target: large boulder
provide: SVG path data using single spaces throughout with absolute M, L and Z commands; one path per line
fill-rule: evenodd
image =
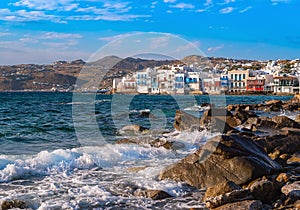
M 125 134 L 139 134 L 146 133 L 148 130 L 145 128 L 139 125 L 128 125 L 124 127 L 119 130 L 118 133 L 122 135 Z
M 178 110 L 176 112 L 174 123 L 174 128 L 179 131 L 186 131 L 199 130 L 199 118 L 196 117 L 185 112 Z
M 186 131 L 203 130 L 208 129 L 206 130 L 210 130 L 213 132 L 227 133 L 229 131 L 234 130 L 235 122 L 233 118 L 231 113 L 224 109 L 210 109 L 206 111 L 205 111 L 203 115 L 200 119 L 194 116 L 189 114 L 182 111 L 177 110 L 176 113 L 175 117 L 174 128 L 179 131 Z M 230 125 L 231 123 L 233 126 Z
M 278 135 L 264 137 L 257 140 L 256 141 L 258 144 L 262 146 L 267 153 L 277 153 L 277 157 L 278 156 L 282 154 L 293 154 L 300 151 L 300 138 L 299 134 L 295 133 L 295 134 L 292 133 L 287 135 L 282 134 L 278 134 Z
M 280 169 L 280 165 L 274 161 L 266 154 L 264 150 L 248 137 L 235 134 L 230 135 L 223 135 L 212 138 L 201 148 L 194 153 L 186 157 L 180 161 L 170 166 L 161 172 L 159 178 L 162 179 L 170 179 L 178 181 L 183 181 L 191 185 L 199 188 L 208 187 L 228 181 L 232 181 L 238 185 L 246 183 L 261 176 L 269 174 Z
M 240 108 L 238 108 L 235 112 L 234 116 L 237 120 L 238 118 L 241 123 L 242 124 L 246 122 L 249 118 L 253 118 L 257 117 L 257 115 L 249 111 L 245 111 L 244 109 Z
M 261 201 L 257 200 L 243 200 L 245 201 L 240 201 L 232 203 L 229 203 L 216 208 L 213 209 L 215 210 L 248 210 L 259 210 L 263 209 L 263 205 Z
M 229 181 L 215 185 L 211 187 L 208 187 L 205 193 L 205 195 L 203 199 L 204 201 L 208 199 L 209 198 L 214 197 L 231 192 L 235 190 L 241 190 L 241 188 L 240 186 L 235 184 L 235 183 L 231 181 Z

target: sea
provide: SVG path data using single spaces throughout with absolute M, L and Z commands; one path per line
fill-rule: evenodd
M 207 108 L 207 103 L 213 103 L 217 107 L 224 107 L 229 104 L 255 104 L 270 100 L 288 100 L 293 96 L 208 96 L 126 95 L 100 95 L 93 93 L 66 93 L 26 92 L 5 92 L 0 94 L 0 202 L 16 200 L 24 202 L 29 209 L 167 209 L 179 209 L 204 208 L 205 204 L 200 201 L 204 191 L 190 187 L 184 183 L 157 179 L 160 171 L 198 149 L 210 138 L 220 134 L 207 131 L 181 132 L 175 131 L 173 126 L 176 110 L 181 110 L 200 117 Z M 161 139 L 175 142 L 176 148 L 153 147 L 147 144 L 116 144 L 115 142 L 124 138 L 147 139 Z M 172 198 L 157 200 L 134 196 L 132 192 L 137 189 L 147 189 L 162 190 L 170 194 Z M 121 132 L 124 126 L 138 124 L 150 130 L 141 134 L 132 132 Z M 285 115 L 293 118 L 296 114 L 283 111 L 276 113 L 269 113 L 269 115 Z

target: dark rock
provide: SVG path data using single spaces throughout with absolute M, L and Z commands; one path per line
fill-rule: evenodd
M 206 200 L 205 201 L 207 207 L 210 208 L 215 208 L 223 205 L 226 204 L 235 202 L 240 201 L 253 199 L 253 198 L 249 190 L 245 189 L 240 189 L 242 190 L 235 190 L 231 192 L 214 197 L 209 198 Z
M 2 201 L 1 205 L 1 209 L 3 210 L 14 209 L 18 208 L 19 209 L 23 209 L 28 208 L 28 207 L 24 201 L 18 200 L 4 200 L 6 201 Z
M 262 202 L 258 200 L 245 200 L 243 201 L 236 202 L 234 203 L 230 203 L 216 208 L 213 210 L 261 210 L 263 207 Z
M 273 116 L 271 120 L 276 123 L 276 125 L 275 129 L 280 129 L 285 127 L 294 128 L 300 128 L 299 124 L 297 123 L 293 120 L 285 116 Z
M 119 134 L 140 134 L 144 133 L 148 131 L 147 129 L 139 125 L 129 125 L 127 126 L 126 126 L 119 130 Z
M 234 116 L 236 118 L 240 120 L 242 125 L 244 123 L 250 118 L 252 118 L 259 117 L 257 115 L 251 112 L 243 110 L 243 109 L 240 108 L 236 110 Z
M 287 185 L 283 186 L 281 189 L 282 193 L 286 195 L 287 196 L 293 191 L 298 191 L 299 194 L 300 192 L 300 182 L 294 182 L 294 183 Z
M 299 151 L 300 151 L 300 136 L 298 135 L 283 135 L 279 134 L 281 135 L 276 135 L 263 138 L 259 140 L 256 140 L 256 142 L 264 148 L 267 153 L 277 153 L 277 157 L 278 156 L 282 154 L 293 154 Z
M 229 136 L 227 135 L 218 136 L 211 139 L 201 148 L 197 152 L 186 157 L 180 161 L 172 165 L 160 173 L 160 179 L 172 179 L 178 181 L 184 181 L 190 185 L 200 188 L 213 186 L 230 180 L 240 185 L 267 174 L 280 169 L 280 165 L 270 159 L 260 146 L 257 145 L 254 141 L 247 137 L 234 134 Z
M 114 143 L 117 144 L 132 144 L 145 145 L 149 145 L 156 148 L 163 147 L 166 149 L 175 149 L 173 150 L 179 149 L 184 147 L 184 145 L 177 142 L 172 142 L 165 140 L 167 139 L 159 138 L 153 138 L 149 137 L 145 138 L 139 137 L 141 138 L 121 139 L 118 140 Z
M 208 188 L 207 189 L 205 193 L 205 195 L 203 199 L 204 201 L 211 197 L 215 197 L 220 195 L 223 194 L 234 191 L 235 190 L 241 190 L 242 188 L 238 185 L 231 181 L 226 181 L 228 182 L 221 183 Z
M 160 200 L 168 198 L 169 198 L 173 197 L 166 192 L 161 190 L 136 190 L 134 193 L 134 195 L 139 197 L 150 198 L 154 200 Z
M 188 131 L 199 130 L 199 119 L 196 117 L 179 110 L 177 110 L 176 113 L 175 117 L 174 128 L 179 131 Z
M 295 121 L 295 122 L 300 123 L 300 114 L 296 116 Z
M 255 199 L 260 200 L 267 203 L 270 203 L 273 195 L 274 189 L 273 183 L 270 181 L 266 180 L 262 180 L 254 183 L 250 186 L 250 190 Z

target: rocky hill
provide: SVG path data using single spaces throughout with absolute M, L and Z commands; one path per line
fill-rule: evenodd
M 208 71 L 213 68 L 220 70 L 228 69 L 227 70 L 244 68 L 247 69 L 263 69 L 269 61 L 243 60 L 232 59 L 226 58 L 205 57 L 194 55 L 184 57 L 181 61 L 168 59 L 164 60 L 161 60 L 134 58 L 129 57 L 124 59 L 114 56 L 108 56 L 95 61 L 86 63 L 81 59 L 69 62 L 65 61 L 57 61 L 53 63 L 44 65 L 27 64 L 4 66 L 0 66 L 0 91 L 72 91 L 78 79 L 89 87 L 92 87 L 88 84 L 96 84 L 97 88 L 110 90 L 112 86 L 112 82 L 114 78 L 121 78 L 126 75 L 146 68 L 172 64 L 176 64 L 183 63 L 187 65 L 193 64 L 195 66 Z M 286 60 L 277 61 L 278 64 L 284 67 L 283 70 L 288 72 L 294 64 L 293 61 Z

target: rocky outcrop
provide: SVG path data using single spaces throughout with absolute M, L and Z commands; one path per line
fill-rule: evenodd
M 179 131 L 189 131 L 198 130 L 200 129 L 199 120 L 198 118 L 194 116 L 179 110 L 177 110 L 176 113 L 174 123 L 174 128 Z
M 238 184 L 248 183 L 249 181 L 267 174 L 269 174 L 280 169 L 280 165 L 274 161 L 266 154 L 264 150 L 248 137 L 233 134 L 231 135 L 226 135 L 218 136 L 209 140 L 208 141 L 203 148 L 201 148 L 195 153 L 186 157 L 182 160 L 169 167 L 160 173 L 160 179 L 172 179 L 178 181 L 183 181 L 191 185 L 199 188 L 212 186 L 227 181 L 232 181 Z
M 146 133 L 148 130 L 145 128 L 139 125 L 130 125 L 126 126 L 122 128 L 117 132 L 122 135 L 125 134 L 139 134 Z
M 216 208 L 213 209 L 215 210 L 248 210 L 259 210 L 263 209 L 263 205 L 261 201 L 257 200 L 245 200 L 243 201 L 242 201 L 231 203 L 226 204 Z
M 2 201 L 1 204 L 1 210 L 16 209 L 24 209 L 28 208 L 28 204 L 27 206 L 26 202 L 19 200 L 4 200 L 6 201 Z
M 173 197 L 166 192 L 161 190 L 136 190 L 134 193 L 134 195 L 139 197 L 150 198 L 154 200 L 159 200 Z
M 213 132 L 226 133 L 229 131 L 235 130 L 233 127 L 238 125 L 240 123 L 234 119 L 232 114 L 228 111 L 225 109 L 217 109 L 213 108 L 204 112 L 203 116 L 200 119 L 194 116 L 184 112 L 180 111 L 176 111 L 174 126 L 175 129 L 179 131 L 185 131 L 206 130 L 210 130 Z
M 235 190 L 241 190 L 242 188 L 238 185 L 231 181 L 227 181 L 213 186 L 212 187 L 208 187 L 205 193 L 205 195 L 203 199 L 204 201 L 208 199 L 209 198 L 218 196 L 226 193 L 231 192 Z

